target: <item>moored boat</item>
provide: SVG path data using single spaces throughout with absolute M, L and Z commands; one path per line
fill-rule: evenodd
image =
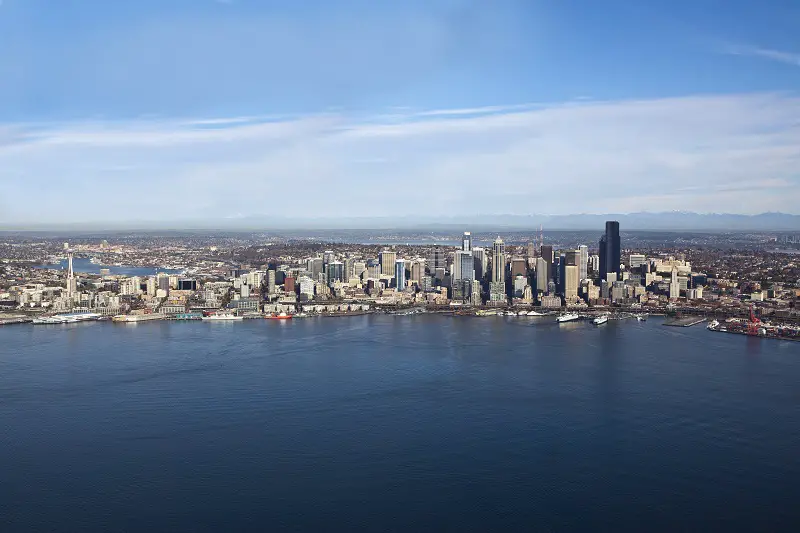
M 243 320 L 243 317 L 235 315 L 231 313 L 217 313 L 202 317 L 202 321 L 239 321 Z
M 285 320 L 292 319 L 293 315 L 292 314 L 288 314 L 284 312 L 283 312 L 276 314 L 272 314 L 265 317 L 267 319 L 281 320 Z
M 31 322 L 34 324 L 44 325 L 51 324 L 65 324 L 97 320 L 103 316 L 99 314 L 88 312 L 76 312 L 74 313 L 68 313 L 45 316 L 38 317 Z
M 560 323 L 574 321 L 580 319 L 580 315 L 576 313 L 566 313 L 561 315 L 556 319 Z

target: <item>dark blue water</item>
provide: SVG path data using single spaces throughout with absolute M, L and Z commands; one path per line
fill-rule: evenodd
M 702 328 L 667 328 L 658 322 L 561 325 L 538 319 L 361 316 L 348 318 L 212 323 L 80 324 L 68 326 L 17 326 L 0 328 L 0 520 L 5 531 L 797 531 L 800 516 L 800 345 L 708 332 Z
M 100 269 L 108 269 L 112 275 L 136 276 L 149 276 L 159 273 L 176 274 L 181 272 L 179 270 L 150 267 L 100 265 L 92 263 L 90 259 L 84 258 L 75 258 L 73 261 L 73 270 L 77 273 L 83 273 L 100 274 Z M 43 268 L 61 270 L 66 270 L 68 266 L 67 260 L 63 260 L 59 263 L 54 265 L 40 265 L 35 268 Z

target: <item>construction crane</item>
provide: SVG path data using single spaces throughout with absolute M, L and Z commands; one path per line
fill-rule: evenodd
M 751 303 L 750 307 L 750 311 L 748 327 L 747 333 L 748 335 L 757 336 L 759 333 L 759 327 L 761 323 L 760 319 L 755 316 L 753 305 Z

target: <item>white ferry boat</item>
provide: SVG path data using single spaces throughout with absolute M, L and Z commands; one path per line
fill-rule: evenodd
M 560 315 L 556 320 L 560 323 L 574 321 L 580 319 L 580 315 L 576 313 L 568 313 Z
M 532 310 L 527 313 L 527 316 L 546 316 L 546 314 Z
M 133 323 L 145 321 L 158 320 L 165 319 L 166 315 L 162 313 L 146 313 L 148 314 L 126 315 L 117 315 L 112 318 L 112 321 L 116 323 Z
M 609 319 L 607 315 L 597 316 L 593 321 L 593 325 L 600 325 L 604 324 L 609 321 L 607 320 Z
M 85 321 L 98 320 L 102 315 L 96 313 L 84 312 L 77 312 L 73 313 L 69 313 L 38 317 L 31 322 L 35 324 L 45 325 L 49 324 L 64 324 L 81 322 Z
M 202 320 L 207 321 L 239 321 L 243 320 L 243 317 L 235 315 L 231 313 L 217 313 L 211 315 L 202 317 Z

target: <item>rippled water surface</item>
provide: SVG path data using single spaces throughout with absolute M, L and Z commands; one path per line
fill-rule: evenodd
M 207 323 L 80 324 L 63 326 L 8 326 L 0 330 L 0 531 L 683 531 L 798 531 L 800 522 L 800 344 L 707 332 L 703 327 L 668 328 L 654 318 L 645 323 L 555 324 L 552 319 L 458 318 L 421 315 Z

